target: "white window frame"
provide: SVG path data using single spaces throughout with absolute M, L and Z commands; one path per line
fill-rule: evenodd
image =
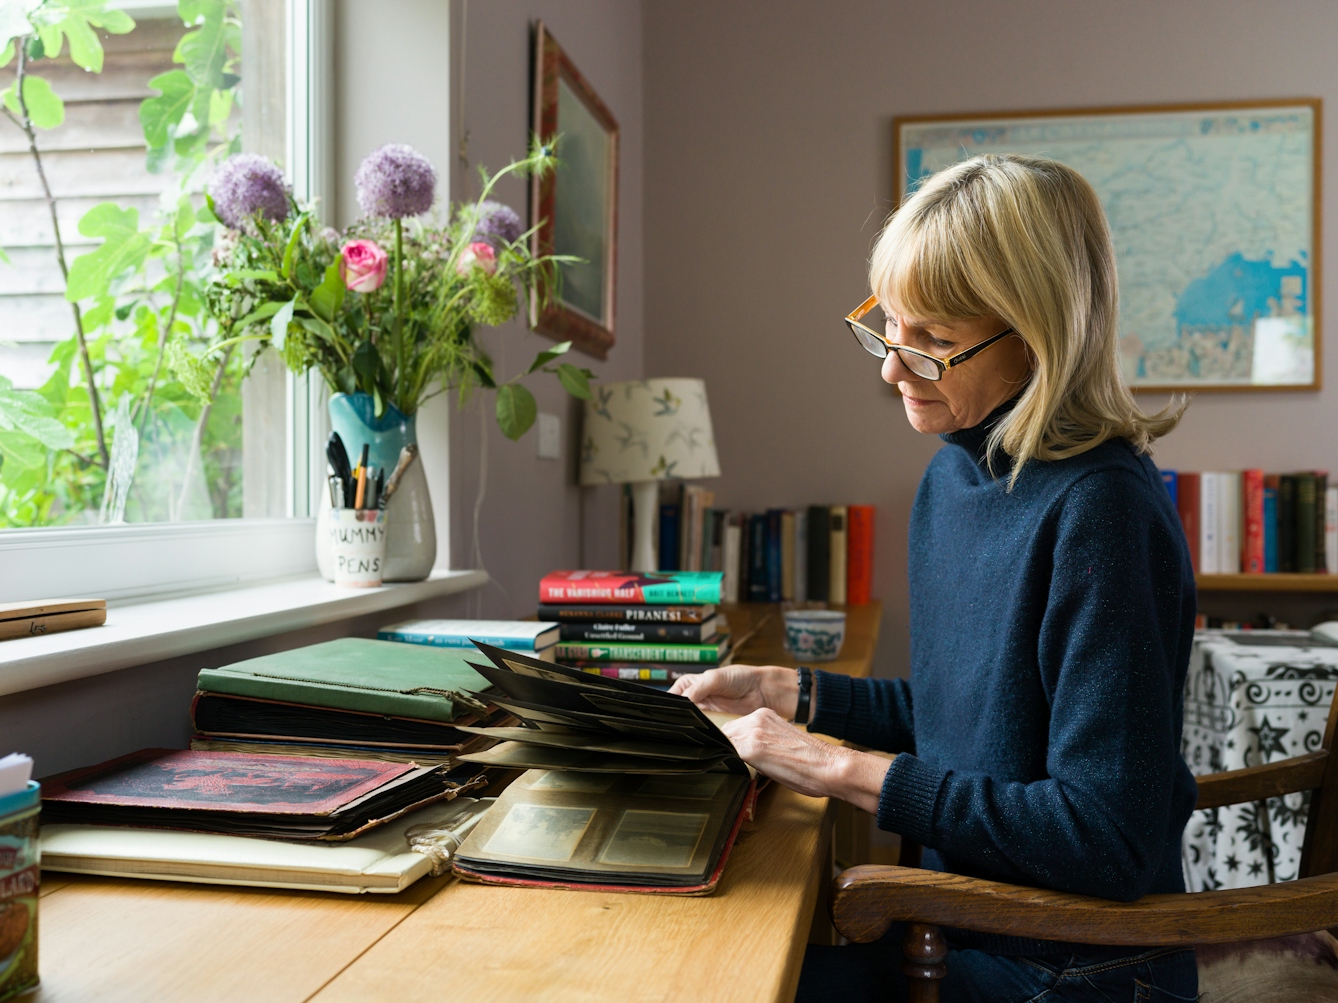
M 323 443 L 328 435 L 324 388 L 316 378 L 286 376 L 285 460 L 288 480 L 285 519 L 232 519 L 87 527 L 54 527 L 0 531 L 0 602 L 82 595 L 124 600 L 230 588 L 315 573 L 313 506 L 324 477 Z M 330 205 L 333 0 L 283 0 L 286 10 L 287 160 L 298 198 L 320 197 Z M 127 2 L 127 10 L 155 8 L 163 5 Z

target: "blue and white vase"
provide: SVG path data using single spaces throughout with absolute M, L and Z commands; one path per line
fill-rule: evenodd
M 421 455 L 409 468 L 386 507 L 387 530 L 384 581 L 418 581 L 427 577 L 436 561 L 437 545 L 433 512 Z M 364 393 L 346 394 L 335 393 L 328 402 L 332 428 L 342 438 L 351 465 L 356 465 L 364 442 L 369 448 L 369 468 L 384 467 L 388 479 L 405 445 L 417 442 L 415 416 L 406 416 L 395 407 L 389 405 L 380 419 L 375 416 L 373 397 Z M 317 514 L 316 553 L 319 570 L 327 580 L 334 581 L 334 561 L 327 528 L 331 520 L 329 498 L 323 495 Z

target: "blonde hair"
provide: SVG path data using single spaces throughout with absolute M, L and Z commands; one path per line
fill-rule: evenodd
M 1175 428 L 1188 402 L 1177 398 L 1158 414 L 1146 415 L 1138 408 L 1119 368 L 1117 337 L 1117 282 L 1114 251 L 1106 218 L 1093 188 L 1076 170 L 1044 157 L 984 154 L 933 174 L 890 218 L 875 245 L 870 268 L 871 288 L 885 308 L 912 316 L 946 320 L 996 316 L 1018 332 L 1029 350 L 1035 369 L 1014 408 L 989 432 L 988 455 L 1000 448 L 1013 459 L 1012 486 L 1026 462 L 1055 460 L 1080 454 L 1112 438 L 1125 438 L 1139 453 L 1149 452 L 1152 441 Z

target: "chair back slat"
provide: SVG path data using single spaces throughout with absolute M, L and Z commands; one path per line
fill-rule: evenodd
M 1298 877 L 1306 877 L 1338 871 L 1338 761 L 1338 755 L 1330 755 L 1325 769 L 1321 786 L 1313 791 Z M 1336 691 L 1327 722 L 1322 744 L 1323 750 L 1332 752 L 1338 725 L 1338 691 Z

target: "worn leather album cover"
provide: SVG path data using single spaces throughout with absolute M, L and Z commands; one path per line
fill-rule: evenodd
M 43 816 L 44 822 L 158 827 L 298 839 L 345 839 L 419 806 L 483 786 L 486 781 L 470 769 L 449 776 L 445 768 L 351 759 L 334 759 L 238 753 L 148 749 L 95 766 L 59 775 L 43 782 Z

